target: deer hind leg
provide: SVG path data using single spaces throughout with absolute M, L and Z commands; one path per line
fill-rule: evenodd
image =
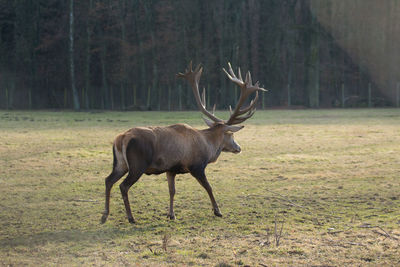
M 175 216 L 173 207 L 175 191 L 175 178 L 176 174 L 175 173 L 167 172 L 167 177 L 169 189 L 170 201 L 169 211 L 167 217 L 174 221 L 175 217 Z
M 127 147 L 126 152 L 126 159 L 128 163 L 129 167 L 129 174 L 120 185 L 120 189 L 123 200 L 125 207 L 128 220 L 131 223 L 136 223 L 132 215 L 131 208 L 129 203 L 128 192 L 131 186 L 136 183 L 151 163 L 151 157 L 152 149 L 146 143 L 142 143 L 135 139 L 131 139 Z
M 217 204 L 213 195 L 212 189 L 206 177 L 204 170 L 204 168 L 196 168 L 191 170 L 191 173 L 196 179 L 203 187 L 207 192 L 211 201 L 211 203 L 213 207 L 214 214 L 219 217 L 222 217 L 222 215 Z
M 111 173 L 105 180 L 105 209 L 102 216 L 101 221 L 101 223 L 105 223 L 109 214 L 110 195 L 111 189 L 116 182 L 124 175 L 128 172 L 128 168 L 123 158 L 122 159 L 122 154 L 117 151 L 115 151 L 115 147 L 113 147 L 113 169 Z
M 127 194 L 130 188 L 133 184 L 137 182 L 143 173 L 144 172 L 137 172 L 133 171 L 135 172 L 130 172 L 123 182 L 120 185 L 120 189 L 123 200 L 125 207 L 128 220 L 131 223 L 135 223 L 135 221 L 132 214 L 131 209 L 129 202 L 128 194 Z

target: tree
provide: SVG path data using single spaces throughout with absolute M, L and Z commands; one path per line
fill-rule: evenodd
M 70 40 L 69 47 L 69 53 L 70 67 L 71 87 L 73 98 L 73 104 L 74 110 L 78 110 L 80 109 L 79 96 L 76 88 L 75 81 L 75 75 L 74 54 L 74 0 L 70 0 L 69 21 L 69 42 Z

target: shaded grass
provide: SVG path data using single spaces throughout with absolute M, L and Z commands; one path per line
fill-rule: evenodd
M 98 113 L 46 112 L 0 112 L 0 265 L 41 265 L 45 264 L 78 265 L 84 264 L 141 265 L 258 265 L 394 265 L 399 264 L 400 212 L 400 189 L 398 178 L 400 167 L 400 110 L 393 109 L 361 110 L 283 111 L 259 111 L 235 137 L 244 151 L 239 155 L 223 154 L 217 163 L 209 165 L 207 172 L 224 218 L 213 217 L 207 194 L 192 177 L 183 174 L 177 177 L 175 203 L 176 221 L 167 221 L 168 191 L 165 175 L 143 177 L 129 192 L 137 225 L 128 225 L 118 187 L 113 188 L 111 199 L 111 213 L 106 224 L 99 224 L 104 202 L 104 178 L 111 172 L 112 160 L 111 145 L 114 136 L 131 127 L 145 125 L 166 125 L 179 122 L 202 128 L 199 112 L 110 112 Z M 273 229 L 275 216 L 285 224 L 281 245 L 276 247 L 268 235 Z M 167 251 L 161 248 L 164 235 L 171 236 Z M 378 225 L 391 236 L 386 237 L 373 231 Z

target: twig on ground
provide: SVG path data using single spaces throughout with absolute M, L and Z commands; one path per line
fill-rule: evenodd
M 334 246 L 346 248 L 350 247 L 347 245 L 357 246 L 361 246 L 367 248 L 368 248 L 368 246 L 361 243 L 351 242 L 341 242 L 337 241 L 330 239 L 332 240 L 325 240 L 328 241 L 326 245 L 330 246 Z
M 157 248 L 153 250 L 151 246 L 150 245 L 146 247 L 150 250 L 150 251 L 152 254 L 158 256 L 156 255 L 160 255 L 163 253 L 157 249 Z
M 268 189 L 265 190 L 276 195 L 280 196 L 280 197 L 291 205 L 296 207 L 303 208 L 308 208 L 306 207 L 302 206 L 292 202 L 289 198 L 288 200 L 288 197 L 280 194 L 276 192 L 272 191 Z
M 340 230 L 336 231 L 330 231 L 326 232 L 329 234 L 333 234 L 332 235 L 344 232 L 343 230 Z
M 78 202 L 98 202 L 98 200 L 84 199 L 73 199 L 69 201 Z
M 354 245 L 361 246 L 367 248 L 368 248 L 368 246 L 361 243 L 351 242 L 346 242 L 346 244 Z
M 381 227 L 379 226 L 375 226 L 368 224 L 364 224 L 358 227 L 361 228 L 376 228 L 382 231 L 382 232 L 377 231 L 379 230 L 372 230 L 372 232 L 380 235 L 393 240 L 399 241 L 399 238 L 395 237 L 391 235 Z
M 384 233 L 380 232 L 377 230 L 372 230 L 372 232 L 373 232 L 380 235 L 385 237 L 391 239 L 398 241 L 399 239 L 396 237 L 390 235 L 382 229 L 380 230 L 384 231 Z

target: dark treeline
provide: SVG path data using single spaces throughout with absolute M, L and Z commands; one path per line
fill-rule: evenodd
M 190 88 L 182 81 L 175 78 L 176 73 L 184 70 L 190 60 L 203 63 L 204 69 L 201 84 L 207 90 L 207 105 L 216 104 L 222 110 L 235 103 L 238 91 L 221 70 L 230 61 L 234 67 L 240 66 L 243 71 L 251 69 L 252 75 L 270 92 L 263 94 L 259 108 L 275 106 L 336 107 L 344 105 L 380 105 L 393 104 L 376 90 L 371 93 L 375 86 L 366 68 L 362 68 L 339 46 L 330 33 L 318 22 L 310 0 L 274 0 L 266 1 L 248 0 L 194 1 L 174 0 L 153 1 L 137 0 L 70 0 L 66 1 L 50 0 L 0 0 L 0 108 L 20 109 L 35 108 L 113 109 L 118 110 L 134 109 L 171 110 L 195 109 L 195 103 Z M 323 6 L 325 1 L 318 1 Z

